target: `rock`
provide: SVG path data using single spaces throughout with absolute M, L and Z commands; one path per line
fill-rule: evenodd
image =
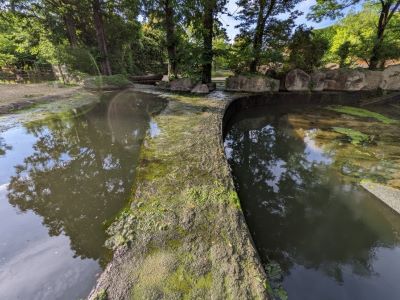
M 217 84 L 213 83 L 204 84 L 200 82 L 201 83 L 196 84 L 196 85 L 191 91 L 191 93 L 204 94 L 206 94 L 210 92 L 215 90 L 216 89 L 216 85 Z
M 169 82 L 170 80 L 168 75 L 163 75 L 162 79 L 160 80 L 164 82 Z
M 236 76 L 231 76 L 226 79 L 226 85 L 225 89 L 228 91 L 232 91 L 255 92 L 259 92 L 278 91 L 280 83 L 279 80 L 273 79 L 268 77 L 257 75 L 247 76 L 241 75 Z
M 335 63 L 329 63 L 325 65 L 324 68 L 326 69 L 333 70 L 338 69 L 340 68 L 339 64 Z
M 383 76 L 383 72 L 381 71 L 375 71 L 367 70 L 363 70 L 363 71 L 365 74 L 366 85 L 364 87 L 365 90 L 376 90 L 379 88 L 382 81 Z
M 155 84 L 161 89 L 168 90 L 170 90 L 171 86 L 170 82 L 164 81 L 160 81 Z
M 192 79 L 188 78 L 179 78 L 181 79 L 176 79 L 171 81 L 170 84 L 171 91 L 177 91 L 186 92 L 190 92 L 194 86 Z
M 191 91 L 191 93 L 204 94 L 206 94 L 210 92 L 209 88 L 207 84 L 198 83 Z
M 325 82 L 326 74 L 322 72 L 318 72 L 318 71 L 311 74 L 311 76 L 310 89 L 313 91 L 323 91 L 325 86 Z
M 382 73 L 382 80 L 380 85 L 380 89 L 381 88 L 385 90 L 400 90 L 400 64 L 396 65 L 392 65 L 386 68 Z
M 257 72 L 261 73 L 261 74 L 265 75 L 270 68 L 270 66 L 268 65 L 261 65 L 257 67 Z
M 285 81 L 285 86 L 288 91 L 308 91 L 310 88 L 311 77 L 307 73 L 300 69 L 294 69 L 289 72 L 286 76 Z
M 365 73 L 358 70 L 344 69 L 339 69 L 335 70 L 329 70 L 325 72 L 326 77 L 324 83 L 324 90 L 347 91 L 356 91 L 361 90 L 367 85 Z
M 212 83 L 208 83 L 207 85 L 209 89 L 210 92 L 215 90 L 216 88 L 216 83 L 214 82 L 210 82 Z

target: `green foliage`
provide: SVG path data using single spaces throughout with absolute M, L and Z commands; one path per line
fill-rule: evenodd
M 349 56 L 351 47 L 351 42 L 347 41 L 346 41 L 342 43 L 337 50 L 336 54 L 339 56 L 340 60 L 340 67 L 344 67 L 347 66 L 347 60 Z
M 109 89 L 107 88 L 116 89 L 125 88 L 130 86 L 133 84 L 122 74 L 115 74 L 117 75 L 103 76 L 96 76 L 90 77 L 85 79 L 84 84 L 85 87 L 91 89 Z
M 304 27 L 305 26 L 299 26 L 296 30 L 290 42 L 288 47 L 290 52 L 288 61 L 291 68 L 299 68 L 307 72 L 311 72 L 315 68 L 319 67 L 322 63 L 322 59 L 325 53 L 328 48 L 328 42 L 323 36 L 314 34 L 312 30 Z
M 324 58 L 324 62 L 336 62 L 342 65 L 350 65 L 360 60 L 370 63 L 370 60 L 374 53 L 374 49 L 378 49 L 377 58 L 382 62 L 389 59 L 398 59 L 400 56 L 400 32 L 397 27 L 400 21 L 400 16 L 399 12 L 395 10 L 395 6 L 398 1 L 384 0 L 386 1 L 367 1 L 364 5 L 362 10 L 358 12 L 352 11 L 335 25 L 318 31 L 327 33 L 330 37 L 330 45 L 328 53 Z M 343 16 L 343 9 L 362 1 L 338 0 L 331 0 L 327 1 L 317 1 L 317 5 L 313 6 L 309 18 L 319 21 L 326 17 L 334 18 Z M 379 25 L 379 20 L 381 16 L 387 19 L 383 24 Z M 378 31 L 384 32 L 382 38 L 378 38 Z
M 252 49 L 250 39 L 246 36 L 240 35 L 236 37 L 229 53 L 228 68 L 234 72 L 235 74 L 239 74 L 243 72 L 250 63 L 252 56 Z

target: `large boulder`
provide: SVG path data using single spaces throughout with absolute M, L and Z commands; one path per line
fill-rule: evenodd
M 278 91 L 280 83 L 279 80 L 273 79 L 265 76 L 257 75 L 243 76 L 245 75 L 240 75 L 236 76 L 231 76 L 226 79 L 226 90 L 229 91 L 257 92 Z
M 366 76 L 364 72 L 358 70 L 344 69 L 338 69 L 336 70 L 329 70 L 325 72 L 326 77 L 324 81 L 324 90 L 347 91 L 358 91 L 363 89 L 367 84 L 366 80 Z
M 209 93 L 214 90 L 216 89 L 216 85 L 217 84 L 213 83 L 204 84 L 200 82 L 201 83 L 196 84 L 194 88 L 191 91 L 191 93 L 201 94 L 205 94 Z
M 366 70 L 362 71 L 365 73 L 365 79 L 366 83 L 364 87 L 365 90 L 376 90 L 380 87 L 383 77 L 383 72 L 381 71 L 377 71 Z
M 294 69 L 287 73 L 285 80 L 285 86 L 288 91 L 308 91 L 310 88 L 311 76 L 307 74 L 307 73 L 300 69 Z
M 317 71 L 311 74 L 311 76 L 310 89 L 313 91 L 322 91 L 324 90 L 326 75 L 324 72 Z
M 382 73 L 382 81 L 380 85 L 381 88 L 385 90 L 400 90 L 400 64 L 398 65 L 393 65 L 386 68 Z
M 171 91 L 190 92 L 193 88 L 195 84 L 194 83 L 192 79 L 188 78 L 179 78 L 181 79 L 176 79 L 171 81 L 170 83 L 170 87 Z
M 207 84 L 199 83 L 191 90 L 192 93 L 201 94 L 206 94 L 210 92 L 209 88 Z

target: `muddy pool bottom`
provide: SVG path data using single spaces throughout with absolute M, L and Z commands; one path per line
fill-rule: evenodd
M 400 299 L 400 216 L 379 200 L 360 187 L 360 182 L 366 180 L 377 182 L 396 188 L 400 188 L 400 106 L 388 105 L 365 108 L 337 106 L 310 106 L 294 107 L 270 106 L 237 113 L 228 125 L 225 140 L 225 152 L 232 169 L 235 183 L 248 225 L 274 290 L 274 297 L 283 299 L 287 296 L 291 299 Z
M 0 299 L 85 299 L 95 283 L 97 277 L 111 257 L 111 253 L 104 247 L 106 237 L 105 227 L 126 204 L 130 195 L 140 148 L 145 135 L 149 131 L 152 136 L 159 134 L 156 124 L 151 120 L 151 115 L 161 110 L 165 104 L 163 100 L 150 95 L 125 91 L 120 93 L 108 93 L 101 96 L 100 103 L 83 107 L 81 109 L 61 112 L 43 120 L 14 126 L 0 133 Z

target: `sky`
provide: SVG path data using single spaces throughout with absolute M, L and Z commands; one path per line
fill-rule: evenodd
M 310 27 L 317 28 L 315 29 L 326 27 L 334 23 L 334 21 L 328 19 L 318 23 L 306 20 L 306 16 L 310 10 L 310 7 L 317 2 L 314 0 L 306 0 L 301 2 L 297 5 L 295 9 L 303 12 L 303 15 L 302 15 L 296 19 L 296 24 L 305 24 Z M 228 15 L 224 15 L 220 17 L 221 22 L 222 22 L 227 30 L 228 35 L 231 41 L 233 41 L 234 37 L 239 33 L 239 29 L 234 27 L 240 23 L 232 17 L 226 16 Z M 228 0 L 227 9 L 231 15 L 236 16 L 239 10 L 235 2 L 238 0 Z

